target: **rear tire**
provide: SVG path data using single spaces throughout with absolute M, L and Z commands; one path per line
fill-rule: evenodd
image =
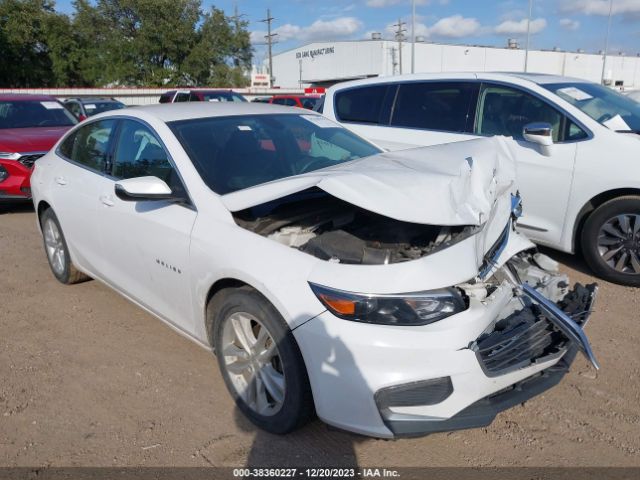
M 590 268 L 600 277 L 611 282 L 631 286 L 640 286 L 640 196 L 624 196 L 606 202 L 596 209 L 587 219 L 581 234 L 582 252 L 585 259 Z
M 248 287 L 223 289 L 210 300 L 207 310 L 207 315 L 212 327 L 213 342 L 219 367 L 227 388 L 241 411 L 257 426 L 271 433 L 284 434 L 299 428 L 308 422 L 314 415 L 313 400 L 305 364 L 296 341 L 284 320 L 272 304 L 256 291 Z
M 41 214 L 40 221 L 43 237 L 45 252 L 52 272 L 58 281 L 64 284 L 74 284 L 89 280 L 88 276 L 76 269 L 71 260 L 67 244 L 58 220 L 52 209 L 48 208 Z

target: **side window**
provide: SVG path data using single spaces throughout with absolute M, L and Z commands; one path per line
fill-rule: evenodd
M 93 122 L 80 128 L 64 140 L 60 147 L 60 153 L 67 158 L 82 165 L 97 171 L 103 172 L 106 164 L 110 141 L 114 130 L 115 120 L 104 120 Z
M 454 132 L 471 132 L 473 127 L 474 109 L 477 97 L 478 85 L 474 83 L 412 82 L 400 85 L 395 105 L 393 111 L 392 126 L 405 127 Z
M 521 141 L 523 127 L 529 123 L 538 122 L 545 122 L 551 124 L 553 131 L 553 138 L 554 142 L 564 141 L 567 136 L 567 118 L 543 100 L 521 90 L 499 86 L 484 86 L 480 95 L 477 120 L 476 133 L 484 135 L 502 135 L 509 136 Z M 575 125 L 573 130 L 575 135 L 579 135 L 575 128 L 580 128 Z
M 197 94 L 193 92 L 191 92 L 189 96 L 189 100 L 190 102 L 194 102 L 201 101 Z M 176 101 L 178 101 L 177 99 Z
M 114 153 L 112 175 L 118 179 L 124 179 L 148 176 L 155 176 L 165 181 L 174 192 L 183 192 L 184 190 L 178 176 L 169 160 L 168 154 L 158 140 L 156 135 L 145 125 L 131 120 L 124 120 L 122 124 Z
M 335 96 L 335 104 L 336 116 L 339 120 L 348 122 L 369 123 L 375 124 L 379 123 L 383 105 L 388 87 L 388 85 L 377 85 L 375 86 L 368 86 L 350 89 L 337 92 Z
M 78 117 L 82 114 L 79 103 L 77 102 L 67 102 L 65 105 L 74 116 Z
M 286 105 L 286 103 L 285 103 L 287 99 L 283 98 L 274 98 L 272 102 L 273 104 L 282 105 Z
M 178 92 L 175 97 L 174 102 L 174 103 L 179 102 L 188 102 L 190 98 L 190 93 L 188 92 Z

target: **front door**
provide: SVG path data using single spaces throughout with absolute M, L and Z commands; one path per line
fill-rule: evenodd
M 577 149 L 576 141 L 586 137 L 586 133 L 566 116 L 541 98 L 523 90 L 501 85 L 486 83 L 481 87 L 476 118 L 475 133 L 486 136 L 501 135 L 512 137 L 522 148 L 517 151 L 517 173 L 518 185 L 523 201 L 523 216 L 518 223 L 520 227 L 531 239 L 544 244 L 558 244 L 562 236 L 568 202 L 570 195 Z M 535 122 L 546 122 L 552 126 L 554 145 L 550 147 L 551 156 L 546 156 L 541 153 L 540 147 L 523 139 L 523 126 Z
M 193 317 L 191 297 L 189 259 L 190 237 L 197 213 L 191 205 L 178 204 L 163 200 L 151 201 L 123 201 L 115 195 L 114 191 L 117 180 L 146 176 L 155 176 L 165 181 L 174 192 L 185 189 L 166 150 L 154 132 L 144 124 L 133 120 L 122 120 L 113 152 L 112 180 L 102 193 L 108 200 L 107 213 L 100 225 L 104 246 L 103 250 L 107 265 L 105 272 L 108 281 L 132 298 L 184 331 L 193 333 Z

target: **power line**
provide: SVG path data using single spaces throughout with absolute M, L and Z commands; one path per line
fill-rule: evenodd
M 397 24 L 393 24 L 392 26 L 397 28 L 395 33 L 395 37 L 398 42 L 399 60 L 399 73 L 401 74 L 403 73 L 402 64 L 402 43 L 404 39 L 404 34 L 407 30 L 404 27 L 407 23 L 402 21 L 400 17 Z
M 276 19 L 271 16 L 270 9 L 267 9 L 267 18 L 260 20 L 260 22 L 267 23 L 267 35 L 265 35 L 266 42 L 268 47 L 268 56 L 269 70 L 270 86 L 273 86 L 275 82 L 275 78 L 273 75 L 272 50 L 272 46 L 274 42 L 273 37 L 277 36 L 277 33 L 271 33 L 271 27 L 272 21 Z

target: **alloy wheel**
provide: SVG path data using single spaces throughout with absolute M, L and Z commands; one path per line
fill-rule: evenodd
M 59 229 L 55 221 L 49 218 L 44 222 L 43 231 L 46 250 L 48 259 L 53 270 L 57 275 L 61 275 L 64 273 L 66 261 L 66 253 L 64 243 Z
M 640 274 L 640 215 L 634 214 L 622 214 L 611 218 L 603 224 L 599 231 L 597 243 L 598 247 L 598 251 L 603 261 L 611 268 L 619 272 L 629 274 Z
M 260 415 L 268 416 L 275 415 L 282 407 L 285 395 L 285 377 L 277 345 L 264 324 L 251 314 L 243 312 L 236 312 L 229 316 L 224 323 L 222 339 L 222 354 L 227 373 L 236 392 L 248 407 Z

